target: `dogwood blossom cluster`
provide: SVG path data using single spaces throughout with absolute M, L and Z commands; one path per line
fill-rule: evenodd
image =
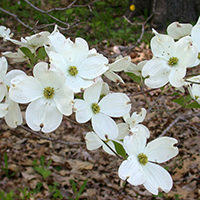
M 44 133 L 49 133 L 56 130 L 60 125 L 64 116 L 69 116 L 74 113 L 77 123 L 86 123 L 90 122 L 92 130 L 86 133 L 85 139 L 87 150 L 94 150 L 102 147 L 108 154 L 120 156 L 123 160 L 118 170 L 118 174 L 121 179 L 135 186 L 142 185 L 151 193 L 157 195 L 160 188 L 165 192 L 169 192 L 173 185 L 172 177 L 164 168 L 158 165 L 169 160 L 178 154 L 178 148 L 174 145 L 179 141 L 170 137 L 161 137 L 147 143 L 150 133 L 149 129 L 141 123 L 145 120 L 147 112 L 145 108 L 141 108 L 140 112 L 132 112 L 131 104 L 131 100 L 126 94 L 117 92 L 117 93 L 110 91 L 109 86 L 104 80 L 105 77 L 116 83 L 124 83 L 123 79 L 119 76 L 118 72 L 123 71 L 127 73 L 131 73 L 141 78 L 148 87 L 154 88 L 158 88 L 169 84 L 177 88 L 187 86 L 192 98 L 200 104 L 200 86 L 194 83 L 200 83 L 199 76 L 186 78 L 187 69 L 195 66 L 200 63 L 200 44 L 199 40 L 200 32 L 200 18 L 194 27 L 190 24 L 180 24 L 177 22 L 170 24 L 167 29 L 168 34 L 161 34 L 154 30 L 153 31 L 155 35 L 151 41 L 151 49 L 154 57 L 148 61 L 143 61 L 137 64 L 131 63 L 131 59 L 129 56 L 119 57 L 112 63 L 103 55 L 98 53 L 95 49 L 90 49 L 87 41 L 82 38 L 77 38 L 73 41 L 60 33 L 56 26 L 52 33 L 45 31 L 23 38 L 19 41 L 11 38 L 13 35 L 10 30 L 3 26 L 0 26 L 0 36 L 5 41 L 13 43 L 19 47 L 17 52 L 3 52 L 0 61 L 0 117 L 5 119 L 8 126 L 15 128 L 25 122 L 29 128 L 35 131 L 40 131 Z M 27 61 L 27 65 L 33 68 L 31 73 L 27 74 L 21 70 L 11 70 L 8 72 L 8 65 L 6 57 L 16 62 L 20 62 Z M 26 105 L 24 122 L 20 108 L 21 104 Z M 116 124 L 116 118 L 124 121 Z

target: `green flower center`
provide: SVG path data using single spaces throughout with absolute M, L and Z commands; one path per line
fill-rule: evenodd
M 92 106 L 92 110 L 94 114 L 96 114 L 100 112 L 100 107 L 97 103 L 93 103 Z
M 176 65 L 178 61 L 179 61 L 177 57 L 171 57 L 168 61 L 168 65 L 172 66 Z
M 69 70 L 68 71 L 71 76 L 76 76 L 78 72 L 77 67 L 73 66 L 70 66 Z
M 148 157 L 144 154 L 142 153 L 138 155 L 138 160 L 142 165 L 146 165 L 148 161 Z
M 200 59 L 200 51 L 198 54 L 198 59 Z
M 200 96 L 195 95 L 195 96 L 196 101 L 199 97 Z
M 45 97 L 48 99 L 51 99 L 53 96 L 55 91 L 53 87 L 46 87 L 45 89 L 44 87 L 44 92 L 43 92 Z

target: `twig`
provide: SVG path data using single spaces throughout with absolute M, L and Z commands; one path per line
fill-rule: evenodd
M 10 11 L 4 10 L 4 9 L 0 7 L 0 10 L 9 15 L 16 19 L 17 21 L 27 28 L 31 30 L 35 29 L 34 28 L 29 26 L 29 25 L 24 23 L 23 21 L 19 19 L 17 15 L 14 14 L 9 12 Z
M 26 127 L 27 126 L 20 125 L 19 127 L 27 131 L 28 132 L 32 133 L 37 136 L 43 139 L 47 139 L 46 140 L 62 144 L 69 146 L 72 145 L 81 145 L 86 144 L 82 142 L 70 143 L 72 142 L 67 142 L 60 140 L 50 137 L 48 137 L 39 133 L 36 132 Z
M 163 133 L 158 136 L 161 137 L 165 135 L 179 120 L 184 120 L 184 117 L 180 116 L 178 116 L 166 129 L 162 132 Z
M 68 29 L 70 27 L 69 23 L 64 22 L 62 21 L 50 14 L 48 12 L 41 9 L 37 7 L 31 3 L 27 0 L 23 0 L 33 8 L 38 11 L 44 14 L 46 14 L 50 17 L 56 21 L 60 23 L 68 26 Z

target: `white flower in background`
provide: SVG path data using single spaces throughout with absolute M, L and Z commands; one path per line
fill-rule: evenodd
M 127 72 L 135 74 L 137 76 L 141 76 L 142 72 L 142 69 L 144 65 L 145 65 L 147 61 L 143 61 L 139 62 L 136 66 L 135 64 L 131 62 L 129 66 L 123 71 L 126 72 Z
M 124 84 L 124 82 L 122 78 L 117 74 L 114 72 L 119 72 L 124 70 L 125 69 L 130 65 L 131 61 L 131 60 L 130 56 L 125 56 L 127 57 L 118 57 L 115 62 L 114 62 L 110 64 L 108 64 L 109 69 L 104 73 L 104 74 L 107 78 L 115 82 L 120 82 Z
M 156 35 L 152 38 L 151 43 L 151 49 L 154 55 L 154 58 L 147 62 L 144 66 L 142 70 L 142 76 L 147 77 L 145 80 L 145 84 L 149 87 L 154 88 L 158 88 L 163 86 L 169 82 L 172 86 L 177 87 L 181 87 L 184 83 L 183 77 L 185 76 L 186 72 L 186 68 L 192 65 L 196 60 L 198 54 L 197 45 L 193 43 L 193 41 L 190 36 L 185 36 L 175 43 L 173 38 L 167 35 L 160 34 L 154 31 Z
M 7 41 L 7 39 L 11 39 L 9 38 L 13 36 L 13 34 L 12 34 L 10 29 L 4 26 L 0 26 L 0 37 L 2 37 L 4 41 Z
M 74 43 L 69 39 L 71 38 L 66 39 L 61 33 L 56 32 L 48 37 L 51 43 L 51 49 L 54 49 L 54 51 L 48 49 L 47 52 L 50 59 L 50 62 L 62 70 L 66 77 L 66 83 L 72 88 L 73 92 L 77 93 L 87 88 L 93 84 L 95 78 L 102 75 L 108 68 L 107 63 L 108 65 L 108 59 L 103 56 L 99 54 L 92 56 L 87 43 L 84 39 L 80 38 L 76 38 Z
M 146 189 L 156 196 L 161 188 L 164 192 L 168 192 L 171 190 L 173 183 L 172 179 L 169 173 L 165 169 L 158 165 L 153 162 L 160 163 L 165 162 L 174 157 L 178 154 L 178 148 L 173 145 L 177 143 L 177 140 L 173 138 L 167 137 L 161 137 L 154 140 L 150 142 L 146 145 L 146 141 L 149 136 L 149 132 L 134 132 L 133 135 L 125 137 L 123 143 L 124 148 L 128 156 L 127 160 L 123 161 L 119 168 L 118 173 L 119 177 L 123 180 L 127 180 L 131 184 L 136 186 L 142 184 L 143 184 Z
M 116 154 L 112 151 L 115 151 L 116 152 L 114 144 L 111 140 L 108 139 L 104 141 L 103 142 L 95 132 L 91 131 L 92 132 L 88 132 L 85 137 L 86 144 L 86 148 L 89 150 L 95 150 L 101 147 L 102 147 L 104 151 L 111 155 L 115 155 Z M 107 145 L 105 144 L 106 142 L 107 144 Z M 110 148 L 108 147 L 109 145 L 110 147 Z M 111 147 L 112 149 L 112 150 L 110 149 Z M 120 141 L 115 141 L 118 142 Z
M 49 37 L 50 33 L 47 31 L 43 31 L 45 32 L 42 32 L 35 34 L 34 35 L 25 37 L 26 38 L 21 37 L 21 41 L 16 40 L 9 38 L 11 39 L 7 39 L 10 41 L 15 44 L 20 46 L 21 47 L 25 47 L 29 48 L 32 52 L 34 52 L 40 47 L 45 45 L 49 43 L 48 35 Z
M 0 104 L 0 118 L 4 117 L 7 124 L 9 126 L 12 128 L 15 128 L 22 123 L 22 117 L 20 109 L 18 104 L 10 99 L 8 93 L 8 89 L 10 88 L 10 84 L 11 80 L 12 79 L 16 76 L 22 74 L 26 74 L 20 70 L 13 70 L 7 73 L 8 66 L 7 61 L 5 57 L 1 57 L 0 60 L 0 102 L 3 102 L 1 103 Z M 1 101 L 5 100 L 4 101 L 4 102 Z
M 5 57 L 1 57 L 0 60 L 0 102 L 3 100 L 6 95 L 7 91 L 6 84 L 5 86 L 4 80 L 7 72 L 8 66 L 8 65 L 7 61 Z
M 191 77 L 193 78 L 189 78 L 186 80 L 190 81 L 195 82 L 190 84 L 189 83 L 188 88 L 189 92 L 191 97 L 200 104 L 200 74 L 199 76 Z
M 50 67 L 46 62 L 41 62 L 36 64 L 33 70 L 34 77 L 30 76 L 22 75 L 15 77 L 11 82 L 11 86 L 9 92 L 11 99 L 19 103 L 27 103 L 31 102 L 28 106 L 26 110 L 26 122 L 30 128 L 36 131 L 40 131 L 47 133 L 55 130 L 60 124 L 64 115 L 71 115 L 72 113 L 73 93 L 69 87 L 65 84 L 66 80 L 64 75 L 60 69 L 58 69 L 51 65 Z
M 1 84 L 5 86 L 6 90 L 5 89 L 5 93 L 0 93 L 5 95 L 4 98 L 5 98 L 3 102 L 1 103 L 0 104 L 0 118 L 3 118 L 4 116 L 5 121 L 9 127 L 14 128 L 23 123 L 21 122 L 23 121 L 22 116 L 19 105 L 15 102 L 10 99 L 8 92 L 11 85 L 11 80 L 18 75 L 21 75 L 26 74 L 23 71 L 19 70 L 13 70 L 5 74 Z M 1 62 L 2 60 L 6 61 L 5 58 L 1 58 Z M 0 70 L 1 72 L 1 68 L 0 66 Z M 3 71 L 5 72 L 4 69 Z
M 198 54 L 196 62 L 192 65 L 192 67 L 194 66 L 198 66 L 196 65 L 200 64 L 200 38 L 199 40 L 200 36 L 200 16 L 197 22 L 193 28 L 192 29 L 191 33 L 191 37 L 196 45 L 197 45 L 198 50 Z
M 120 93 L 111 93 L 107 95 L 100 100 L 100 96 L 102 89 L 102 82 L 101 80 L 97 81 L 92 86 L 86 89 L 83 95 L 83 100 L 79 99 L 76 99 L 74 105 L 75 115 L 77 122 L 81 123 L 85 123 L 91 119 L 92 126 L 97 135 L 98 135 L 102 140 L 113 139 L 117 138 L 118 134 L 118 130 L 117 126 L 115 122 L 111 117 L 120 117 L 124 115 L 129 112 L 131 108 L 130 101 L 130 100 L 127 95 Z
M 18 48 L 17 52 L 14 52 L 14 53 L 10 51 L 4 52 L 1 54 L 7 57 L 12 59 L 14 63 L 15 62 L 20 62 L 27 61 L 27 58 L 23 52 L 19 49 Z
M 172 23 L 167 27 L 167 31 L 168 35 L 172 37 L 174 39 L 179 39 L 185 36 L 187 36 L 191 34 L 191 31 L 193 27 L 192 24 L 186 23 L 172 22 L 174 23 Z
M 131 132 L 133 132 L 139 129 L 141 131 L 149 132 L 148 128 L 145 126 L 141 124 L 138 123 L 141 123 L 145 118 L 146 114 L 146 110 L 145 108 L 141 108 L 141 110 L 138 114 L 138 112 L 133 112 L 131 116 L 130 115 L 129 113 L 123 116 L 125 123 L 120 123 L 118 124 L 119 134 L 118 139 L 124 139 L 124 137 L 128 135 Z M 149 134 L 150 136 L 150 133 Z

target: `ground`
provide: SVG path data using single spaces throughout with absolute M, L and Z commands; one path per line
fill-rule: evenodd
M 167 194 L 160 192 L 158 196 L 151 195 L 142 185 L 136 187 L 122 181 L 118 176 L 117 170 L 122 160 L 114 156 L 109 155 L 101 149 L 89 151 L 86 148 L 84 137 L 90 129 L 90 123 L 84 124 L 76 124 L 74 115 L 64 118 L 60 127 L 52 133 L 48 134 L 39 133 L 40 136 L 26 130 L 26 124 L 15 129 L 10 129 L 5 123 L 2 118 L 0 122 L 0 191 L 9 194 L 12 190 L 15 195 L 14 199 L 36 199 L 40 200 L 57 199 L 78 199 L 75 188 L 79 191 L 82 185 L 83 190 L 80 195 L 80 199 L 96 200 L 118 200 L 145 199 L 149 200 L 156 199 L 173 199 L 177 200 L 181 199 L 185 200 L 200 199 L 200 145 L 200 129 L 199 120 L 200 114 L 198 109 L 183 108 L 178 104 L 171 101 L 177 97 L 171 95 L 176 92 L 174 88 L 170 88 L 166 93 L 162 94 L 160 89 L 151 90 L 145 86 L 142 88 L 136 83 L 125 73 L 119 73 L 126 84 L 117 84 L 106 79 L 104 79 L 110 86 L 111 91 L 125 93 L 130 97 L 132 104 L 132 111 L 138 111 L 143 107 L 148 110 L 147 116 L 143 124 L 147 126 L 151 133 L 150 141 L 160 136 L 168 136 L 176 138 L 178 141 L 179 154 L 168 162 L 160 165 L 167 169 L 172 176 L 174 182 L 172 190 Z M 130 54 L 135 64 L 143 60 L 149 60 L 152 56 L 149 46 L 142 42 L 138 47 L 134 48 Z M 1 41 L 0 51 L 14 50 L 10 43 L 5 43 Z M 100 50 L 106 54 L 112 53 L 117 46 L 109 46 L 109 48 L 100 46 Z M 26 63 L 22 63 L 19 68 L 27 72 L 28 70 Z M 9 70 L 17 67 L 11 62 Z M 51 141 L 44 137 L 50 137 L 56 139 L 56 141 Z M 190 69 L 190 72 L 196 72 L 195 69 Z M 26 106 L 22 106 L 23 114 Z M 123 119 L 116 119 L 120 123 Z M 86 185 L 84 189 L 84 182 Z

